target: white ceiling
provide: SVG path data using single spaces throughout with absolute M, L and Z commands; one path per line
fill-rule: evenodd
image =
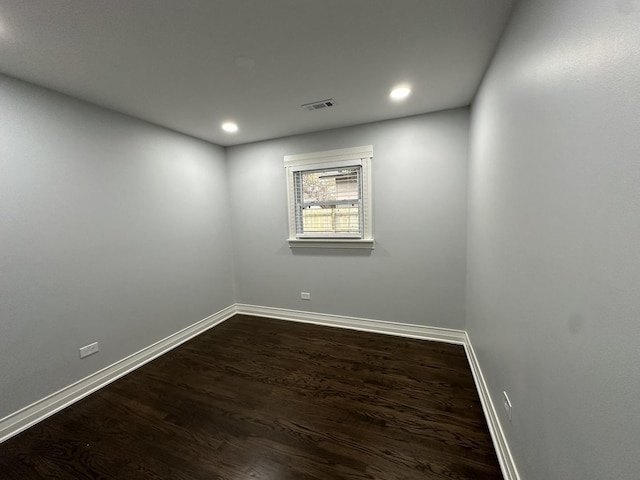
M 223 146 L 469 105 L 498 41 L 511 8 L 512 0 L 59 0 L 0 0 L 0 72 L 38 84 Z M 389 90 L 398 83 L 411 83 L 413 94 L 400 105 L 389 100 Z M 312 112 L 304 111 L 299 105 L 328 98 L 335 99 L 335 107 Z M 240 125 L 240 132 L 230 135 L 220 130 L 220 124 L 230 118 Z M 235 64 L 238 57 L 248 57 L 256 63 L 252 69 Z

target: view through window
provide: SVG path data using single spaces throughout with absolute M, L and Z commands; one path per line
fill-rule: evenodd
M 355 166 L 347 168 L 295 172 L 295 184 L 298 209 L 296 220 L 296 231 L 298 236 L 311 235 L 354 237 L 361 238 L 363 228 L 361 210 L 361 166 Z

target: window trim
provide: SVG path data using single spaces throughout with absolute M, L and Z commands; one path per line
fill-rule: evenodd
M 284 156 L 284 164 L 286 173 L 289 225 L 289 235 L 288 242 L 291 248 L 299 247 L 310 248 L 341 248 L 352 249 L 357 248 L 374 249 L 373 231 L 371 165 L 370 163 L 373 156 L 373 145 L 362 146 L 343 149 Z M 311 237 L 301 237 L 296 234 L 296 209 L 294 172 L 344 167 L 361 165 L 362 199 L 363 233 L 362 238 L 328 237 L 317 236 Z

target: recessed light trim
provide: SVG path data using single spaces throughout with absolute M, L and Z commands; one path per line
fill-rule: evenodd
M 411 93 L 411 88 L 406 85 L 402 85 L 396 87 L 391 90 L 390 94 L 390 98 L 394 101 L 401 101 L 406 99 Z
M 234 122 L 228 121 L 223 123 L 221 127 L 225 132 L 230 133 L 236 133 L 238 130 L 238 125 Z

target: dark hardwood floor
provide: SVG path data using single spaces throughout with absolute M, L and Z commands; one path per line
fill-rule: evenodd
M 0 445 L 0 478 L 21 480 L 47 478 L 78 479 L 336 480 L 341 479 L 415 480 L 436 479 L 502 479 L 464 350 L 460 346 L 238 315 Z

